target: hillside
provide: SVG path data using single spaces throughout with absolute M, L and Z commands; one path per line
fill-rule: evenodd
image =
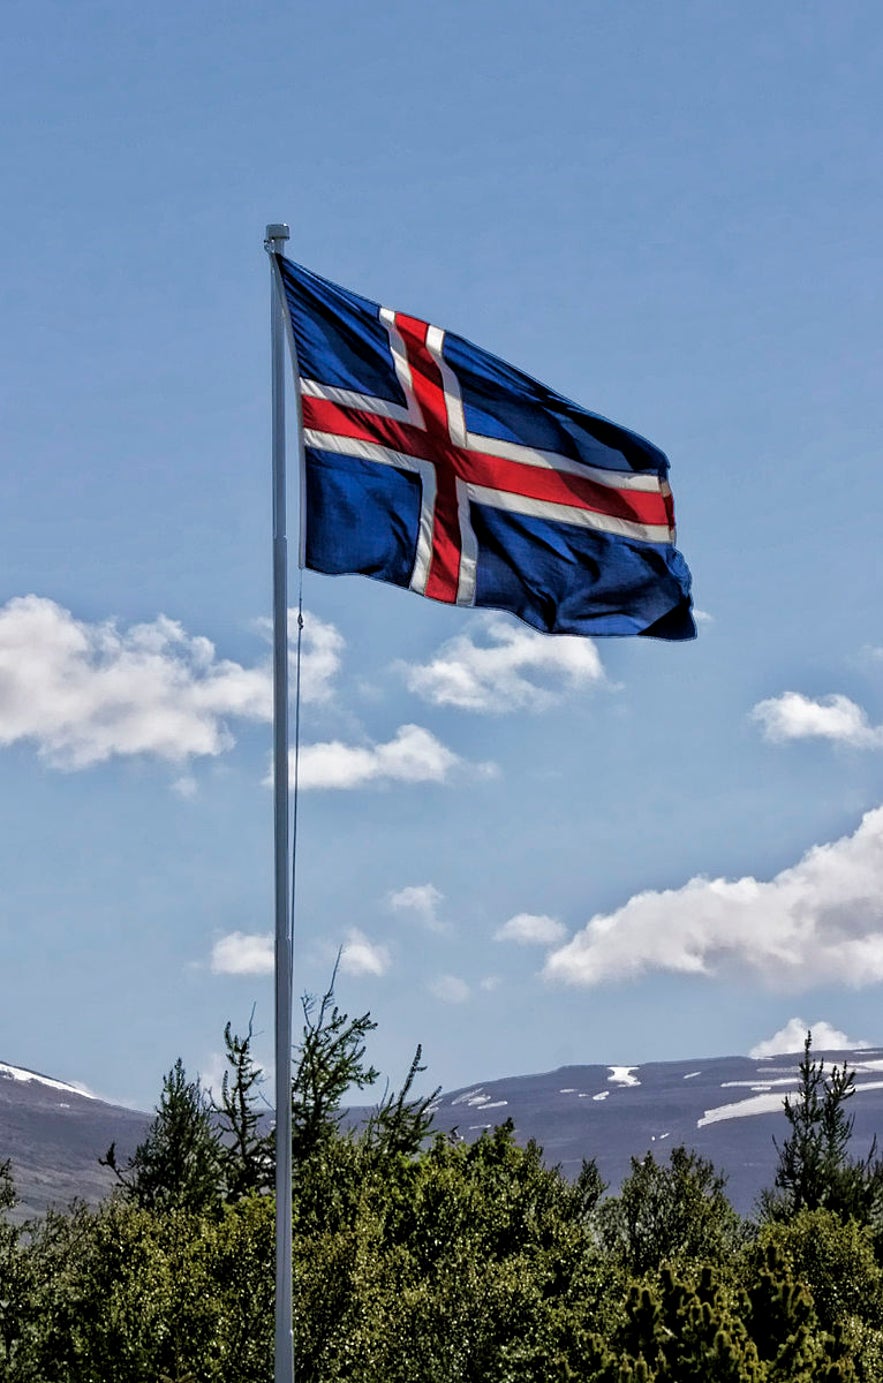
M 0 1160 L 11 1159 L 20 1202 L 18 1213 L 23 1217 L 43 1212 L 50 1204 L 64 1206 L 77 1197 L 94 1202 L 107 1192 L 113 1177 L 98 1164 L 98 1158 L 114 1140 L 123 1154 L 131 1152 L 147 1126 L 149 1116 L 103 1101 L 68 1083 L 19 1067 L 0 1063 Z
M 749 1214 L 761 1188 L 771 1183 L 777 1158 L 773 1138 L 783 1139 L 788 1127 L 781 1109 L 783 1096 L 796 1085 L 799 1054 L 762 1060 L 731 1057 L 648 1063 L 640 1066 L 594 1065 L 569 1066 L 550 1072 L 497 1079 L 442 1094 L 436 1105 L 435 1128 L 473 1140 L 485 1129 L 511 1117 L 520 1140 L 535 1138 L 544 1148 L 546 1161 L 575 1176 L 583 1158 L 595 1157 L 606 1181 L 615 1188 L 628 1170 L 630 1157 L 650 1151 L 663 1159 L 669 1147 L 684 1142 L 728 1173 L 728 1192 L 737 1210 Z M 151 1115 L 107 1103 L 71 1084 L 15 1066 L 0 1064 L 0 1160 L 11 1158 L 24 1216 L 43 1212 L 49 1204 L 65 1205 L 76 1196 L 93 1202 L 107 1192 L 113 1180 L 97 1160 L 113 1140 L 124 1158 L 142 1137 Z M 825 1053 L 826 1061 L 846 1062 L 857 1071 L 857 1092 L 851 1111 L 855 1118 L 854 1153 L 866 1153 L 874 1135 L 883 1131 L 883 1050 Z M 348 1115 L 354 1123 L 365 1111 L 353 1108 Z
M 629 1158 L 651 1151 L 664 1160 L 668 1148 L 683 1142 L 727 1173 L 729 1198 L 741 1213 L 749 1214 L 761 1189 L 772 1182 L 776 1163 L 775 1137 L 781 1141 L 789 1129 L 781 1107 L 784 1095 L 796 1088 L 800 1053 L 761 1060 L 731 1057 L 648 1063 L 640 1066 L 594 1065 L 566 1066 L 551 1072 L 495 1080 L 440 1095 L 435 1116 L 436 1127 L 472 1139 L 489 1127 L 511 1117 L 520 1142 L 534 1137 L 543 1147 L 547 1163 L 560 1165 L 568 1175 L 577 1175 L 583 1158 L 595 1157 L 606 1182 L 615 1189 L 629 1170 Z M 857 1094 L 850 1111 L 855 1116 L 854 1153 L 866 1153 L 875 1134 L 883 1131 L 883 1054 L 879 1049 L 816 1054 L 828 1062 L 847 1063 L 857 1071 Z

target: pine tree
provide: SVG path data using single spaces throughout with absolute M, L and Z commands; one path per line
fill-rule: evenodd
M 368 1120 L 363 1134 L 365 1147 L 382 1155 L 399 1155 L 414 1156 L 419 1152 L 432 1127 L 434 1104 L 442 1089 L 439 1085 L 428 1096 L 415 1096 L 411 1094 L 416 1077 L 427 1069 L 421 1064 L 422 1046 L 418 1045 L 403 1086 L 398 1093 L 388 1090 Z
M 262 1132 L 262 1112 L 257 1099 L 264 1075 L 252 1055 L 253 1011 L 244 1038 L 232 1031 L 232 1025 L 229 1021 L 225 1027 L 224 1036 L 228 1069 L 223 1076 L 220 1102 L 215 1102 L 214 1107 L 221 1133 L 220 1156 L 227 1200 L 234 1202 L 249 1194 L 267 1192 L 273 1184 L 273 1163 L 272 1140 L 270 1132 Z
M 220 1203 L 221 1179 L 221 1151 L 210 1102 L 198 1079 L 188 1081 L 182 1061 L 180 1057 L 164 1079 L 160 1103 L 145 1139 L 137 1148 L 124 1168 L 117 1163 L 115 1143 L 111 1145 L 105 1158 L 99 1160 L 113 1171 L 126 1197 L 143 1209 L 155 1211 L 182 1209 L 201 1214 Z
M 365 1037 L 378 1026 L 368 1012 L 354 1019 L 339 1009 L 333 997 L 337 968 L 336 964 L 329 986 L 320 1000 L 305 994 L 302 1000 L 304 1024 L 292 1078 L 292 1144 L 295 1160 L 302 1160 L 312 1155 L 336 1132 L 343 1117 L 342 1100 L 351 1088 L 362 1090 L 378 1081 L 379 1072 L 375 1067 L 365 1064 Z
M 812 1057 L 812 1033 L 807 1032 L 796 1095 L 785 1097 L 784 1110 L 791 1132 L 780 1147 L 777 1142 L 778 1160 L 773 1190 L 761 1194 L 761 1210 L 769 1219 L 786 1219 L 803 1209 L 827 1208 L 847 1218 L 851 1216 L 865 1223 L 875 1219 L 883 1193 L 883 1162 L 876 1156 L 876 1138 L 865 1159 L 851 1159 L 848 1152 L 855 1118 L 845 1108 L 855 1093 L 855 1071 L 835 1064 L 826 1075 L 824 1060 Z

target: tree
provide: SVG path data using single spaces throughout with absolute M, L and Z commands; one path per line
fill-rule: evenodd
M 786 1264 L 795 1278 L 810 1288 L 821 1324 L 830 1332 L 839 1323 L 858 1322 L 872 1330 L 883 1330 L 883 1271 L 875 1259 L 872 1232 L 853 1219 L 844 1220 L 835 1212 L 825 1209 L 797 1211 L 788 1221 L 766 1223 L 760 1229 L 756 1241 L 746 1253 L 746 1279 L 756 1277 L 770 1245 L 774 1246 L 781 1261 Z
M 851 1159 L 848 1152 L 855 1118 L 845 1108 L 855 1093 L 855 1071 L 835 1064 L 826 1076 L 824 1059 L 815 1060 L 812 1055 L 812 1034 L 808 1030 L 799 1069 L 799 1082 L 796 1096 L 785 1096 L 784 1109 L 791 1131 L 781 1146 L 777 1142 L 778 1161 L 773 1190 L 761 1193 L 761 1211 L 767 1219 L 787 1219 L 803 1209 L 827 1208 L 846 1218 L 853 1216 L 866 1224 L 875 1217 L 883 1194 L 883 1162 L 876 1155 L 876 1137 L 865 1159 Z
M 739 1218 L 725 1195 L 726 1177 L 717 1172 L 712 1163 L 680 1145 L 671 1150 L 669 1166 L 657 1162 L 650 1152 L 643 1159 L 631 1158 L 631 1173 L 622 1184 L 619 1196 L 603 1201 L 598 1212 L 603 1245 L 630 1272 L 639 1276 L 660 1266 L 663 1261 L 687 1258 L 717 1260 L 737 1245 L 741 1232 Z
M 271 1198 L 255 1196 L 221 1208 L 210 1216 L 192 1214 L 184 1209 L 145 1210 L 122 1197 L 111 1197 L 96 1209 L 79 1203 L 65 1213 L 53 1212 L 32 1225 L 26 1248 L 31 1287 L 30 1315 L 11 1370 L 0 1373 L 3 1383 L 172 1383 L 262 1383 L 272 1375 L 273 1305 L 273 1210 Z
M 264 1075 L 252 1056 L 253 1025 L 254 1011 L 252 1011 L 246 1035 L 242 1037 L 232 1031 L 232 1024 L 228 1021 L 224 1033 L 228 1070 L 224 1072 L 220 1102 L 213 1102 L 221 1133 L 219 1152 L 227 1201 L 234 1202 L 251 1193 L 269 1191 L 273 1182 L 272 1136 L 262 1130 L 263 1111 L 259 1107 L 257 1098 Z
M 21 1249 L 22 1227 L 8 1219 L 9 1213 L 15 1209 L 18 1201 L 10 1160 L 0 1161 L 0 1377 L 3 1377 L 2 1364 L 9 1364 L 17 1347 L 23 1326 L 23 1321 L 28 1312 L 29 1282 Z
M 319 1000 L 310 995 L 304 995 L 302 1001 L 304 1024 L 295 1062 L 292 1080 L 292 1145 L 294 1158 L 300 1162 L 320 1149 L 337 1130 L 343 1116 L 342 1103 L 344 1095 L 352 1088 L 362 1090 L 378 1081 L 379 1072 L 375 1067 L 365 1064 L 365 1038 L 378 1026 L 368 1012 L 352 1019 L 338 1008 L 333 996 L 337 970 L 336 963 L 328 988 Z
M 610 1340 L 588 1338 L 583 1347 L 580 1373 L 573 1372 L 567 1360 L 556 1375 L 563 1380 L 591 1379 L 593 1383 L 855 1383 L 856 1375 L 852 1359 L 839 1338 L 821 1330 L 810 1293 L 795 1280 L 772 1248 L 748 1291 L 734 1291 L 718 1269 L 706 1263 L 698 1273 L 665 1267 L 657 1278 L 630 1285 L 624 1319 Z
M 367 1148 L 384 1156 L 416 1156 L 432 1128 L 434 1104 L 442 1089 L 438 1085 L 428 1096 L 415 1096 L 411 1094 L 416 1077 L 427 1069 L 421 1064 L 422 1046 L 418 1044 L 403 1086 L 398 1093 L 388 1090 L 369 1118 L 362 1137 Z
M 115 1144 L 111 1144 L 105 1158 L 99 1160 L 114 1173 L 127 1198 L 143 1209 L 152 1210 L 183 1209 L 199 1214 L 219 1205 L 221 1197 L 221 1149 L 210 1102 L 198 1079 L 188 1081 L 182 1061 L 180 1057 L 164 1078 L 161 1098 L 153 1123 L 125 1167 L 118 1165 Z

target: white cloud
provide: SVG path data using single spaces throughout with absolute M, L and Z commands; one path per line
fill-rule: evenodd
M 809 738 L 819 738 L 857 747 L 878 747 L 883 745 L 883 727 L 871 727 L 864 709 L 843 694 L 834 694 L 814 700 L 794 691 L 788 691 L 779 696 L 763 700 L 752 709 L 751 716 L 762 725 L 764 737 L 772 741 L 784 741 Z
M 389 895 L 389 904 L 396 911 L 412 912 L 420 923 L 428 930 L 436 932 L 450 931 L 450 926 L 438 917 L 438 908 L 444 896 L 432 883 L 421 885 L 407 886 Z
M 336 741 L 307 745 L 300 750 L 300 785 L 304 788 L 352 789 L 383 782 L 419 783 L 428 782 L 445 783 L 454 769 L 462 765 L 462 760 L 428 731 L 410 723 L 399 728 L 391 741 L 366 747 L 349 745 Z M 292 754 L 291 773 L 293 782 L 294 763 Z
M 517 710 L 542 710 L 560 701 L 565 692 L 584 689 L 604 681 L 604 671 L 595 645 L 585 637 L 544 635 L 514 624 L 498 615 L 488 615 L 479 620 L 483 643 L 466 634 L 446 642 L 429 664 L 399 664 L 409 689 L 432 704 L 483 712 L 501 712 Z
M 799 1017 L 792 1017 L 783 1027 L 770 1037 L 756 1044 L 749 1052 L 749 1056 L 754 1059 L 777 1056 L 802 1051 L 807 1031 L 811 1030 L 814 1051 L 860 1050 L 870 1046 L 866 1041 L 853 1039 L 824 1020 L 809 1024 Z
M 467 982 L 456 976 L 444 973 L 429 984 L 430 993 L 443 1002 L 451 1004 L 461 1004 L 470 998 L 470 987 Z
M 0 608 L 0 747 L 29 740 L 52 766 L 69 770 L 86 768 L 117 756 L 148 755 L 178 764 L 197 756 L 217 756 L 234 745 L 230 721 L 270 722 L 272 715 L 272 678 L 269 663 L 248 667 L 218 656 L 210 639 L 188 634 L 181 624 L 164 616 L 123 629 L 113 620 L 96 623 L 80 620 L 53 600 L 33 595 L 13 598 Z M 302 693 L 306 700 L 326 700 L 344 642 L 335 627 L 311 617 L 305 630 Z M 175 791 L 191 796 L 196 785 L 186 773 L 176 780 Z
M 836 982 L 857 986 L 883 981 L 883 807 L 867 813 L 853 835 L 810 849 L 797 863 L 766 882 L 750 876 L 737 880 L 694 878 L 679 889 L 638 893 L 614 913 L 594 916 L 585 928 L 547 958 L 545 977 L 569 984 L 590 986 L 657 970 L 709 976 L 728 966 L 754 973 L 772 989 L 792 990 Z
M 211 1092 L 219 1098 L 222 1088 L 224 1074 L 230 1070 L 225 1054 L 217 1050 L 212 1050 L 200 1065 L 198 1073 L 198 1077 L 203 1090 Z
M 335 626 L 307 612 L 305 619 L 302 642 L 301 675 L 301 698 L 307 702 L 323 702 L 329 699 L 333 690 L 332 683 L 339 670 L 345 641 Z M 292 674 L 295 655 L 296 627 L 296 610 L 289 610 L 289 630 L 291 645 Z
M 522 913 L 512 917 L 498 928 L 494 933 L 494 940 L 514 942 L 521 945 L 542 945 L 551 946 L 563 940 L 567 930 L 561 922 L 547 915 L 535 915 L 527 913 Z
M 693 613 L 694 619 L 697 624 L 711 624 L 715 622 L 714 614 L 694 606 Z
M 333 693 L 333 681 L 340 669 L 345 642 L 337 627 L 305 610 L 302 640 L 301 675 L 301 695 L 304 702 L 316 703 L 328 701 Z M 293 607 L 288 609 L 289 675 L 293 692 L 296 667 L 297 609 Z M 272 620 L 263 618 L 257 621 L 258 627 L 268 642 L 272 642 Z
M 191 799 L 197 795 L 198 791 L 198 784 L 195 778 L 189 774 L 184 774 L 174 781 L 171 785 L 172 789 L 176 794 L 184 799 Z
M 263 975 L 272 973 L 274 969 L 274 938 L 272 933 L 248 934 L 236 931 L 220 938 L 214 943 L 211 954 L 210 967 L 213 973 L 236 975 Z
M 352 928 L 348 931 L 346 941 L 341 949 L 339 965 L 341 972 L 355 976 L 365 975 L 382 976 L 389 970 L 391 960 L 388 948 L 381 944 L 372 943 L 358 928 Z
M 499 988 L 501 983 L 500 977 L 494 975 L 490 975 L 483 978 L 479 981 L 479 988 L 485 992 L 493 992 Z
M 9 600 L 0 610 L 0 746 L 30 739 L 45 759 L 58 768 L 77 769 L 100 763 L 116 755 L 150 754 L 176 763 L 197 755 L 217 755 L 234 744 L 226 718 L 266 720 L 270 713 L 270 685 L 266 668 L 248 669 L 232 661 L 218 659 L 213 644 L 206 638 L 188 635 L 180 624 L 165 617 L 121 631 L 112 620 L 96 625 L 81 621 L 50 599 L 30 595 Z

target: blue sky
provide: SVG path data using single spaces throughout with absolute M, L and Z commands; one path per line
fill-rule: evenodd
M 107 1096 L 149 1106 L 176 1055 L 214 1080 L 225 1020 L 243 1027 L 254 1003 L 264 1054 L 271 1050 L 272 994 L 264 937 L 273 924 L 267 617 L 270 607 L 267 221 L 291 222 L 291 255 L 345 286 L 458 331 L 590 407 L 649 436 L 670 455 L 680 537 L 704 620 L 694 645 L 621 639 L 581 645 L 534 637 L 513 620 L 451 610 L 360 578 L 307 577 L 306 761 L 296 988 L 319 991 L 342 944 L 341 1002 L 379 1019 L 373 1057 L 395 1081 L 421 1041 L 432 1081 L 448 1086 L 573 1062 L 625 1062 L 747 1051 L 798 1015 L 879 1042 L 883 965 L 883 641 L 879 589 L 882 184 L 879 157 L 883 20 L 878 6 L 555 2 L 217 4 L 12 3 L 5 8 L 2 109 L 0 573 L 0 1060 L 82 1081 Z

